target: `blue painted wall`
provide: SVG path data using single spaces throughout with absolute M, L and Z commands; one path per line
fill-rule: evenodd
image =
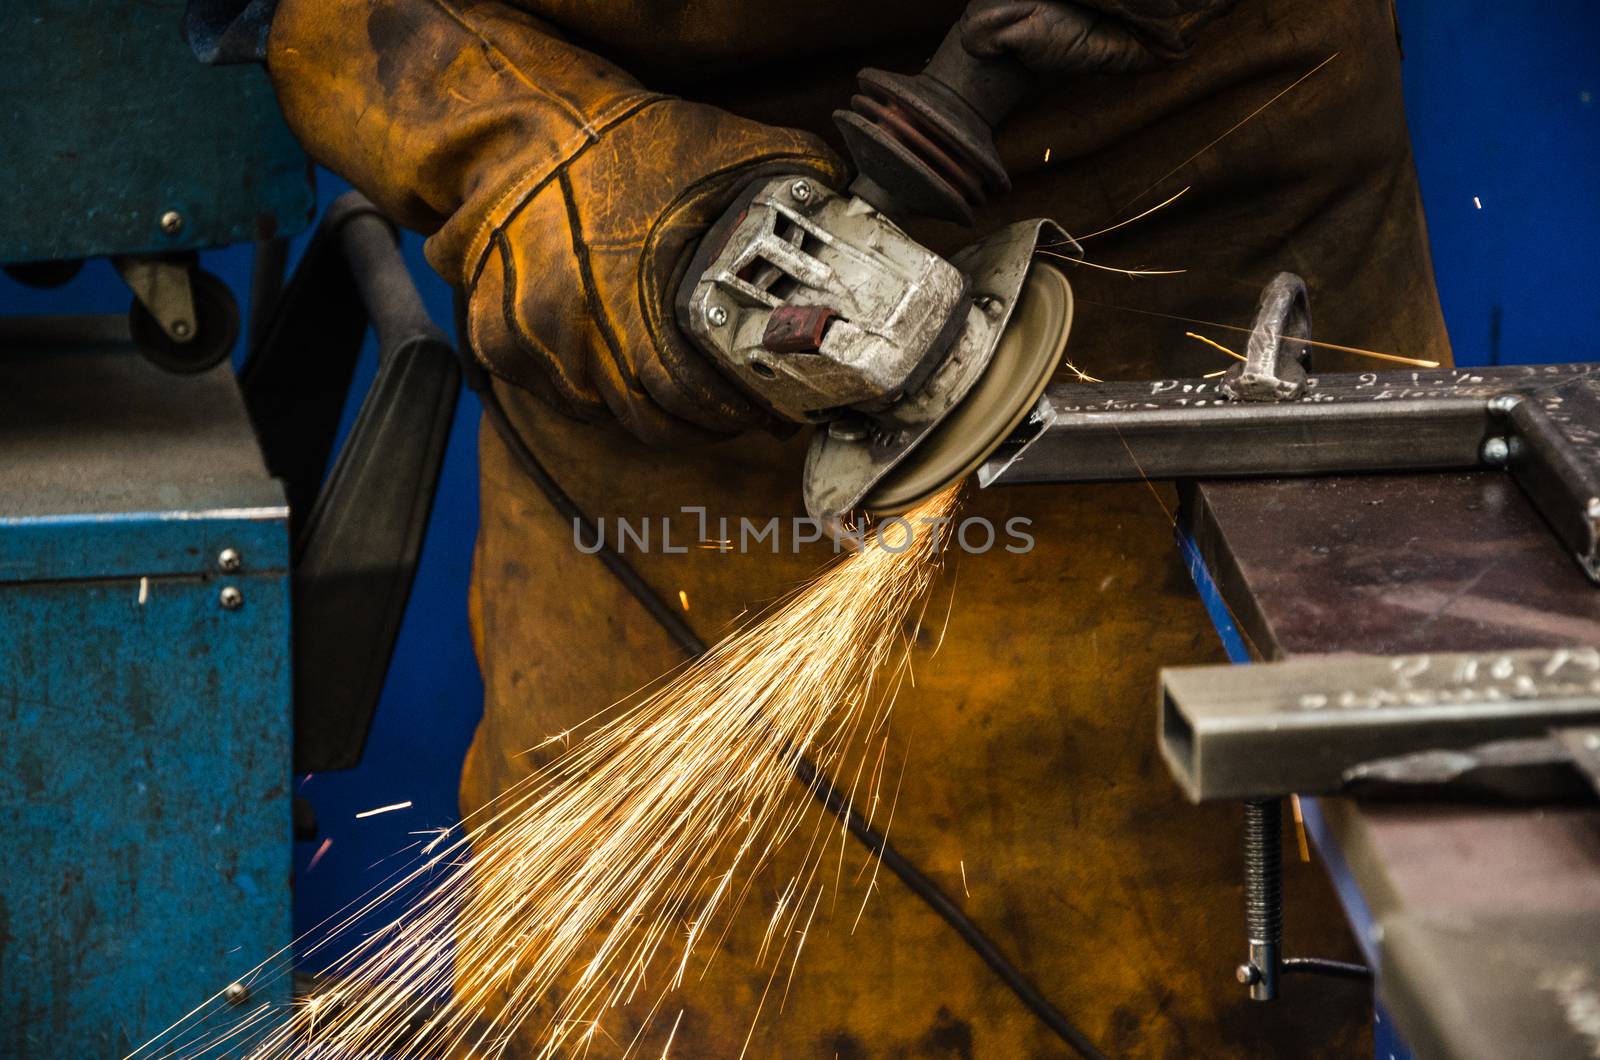
M 1554 0 L 1536 5 L 1507 5 L 1502 0 L 1400 1 L 1407 99 L 1443 305 L 1460 362 L 1559 360 L 1600 356 L 1593 334 L 1600 306 L 1591 250 L 1600 237 L 1600 12 L 1590 0 Z M 409 834 L 454 823 L 456 775 L 477 717 L 481 692 L 465 624 L 466 589 L 477 513 L 475 403 L 467 397 L 459 412 L 421 569 L 365 763 L 358 770 L 295 781 L 314 804 L 330 847 L 310 872 L 305 869 L 321 841 L 297 845 L 297 928 L 306 929 L 382 878 L 374 864 L 418 838 Z M 124 310 L 129 298 L 107 264 L 98 261 L 65 289 L 35 293 L 0 278 L 0 313 Z M 406 250 L 432 313 L 444 325 L 450 320 L 449 293 L 422 261 L 419 239 L 407 237 Z M 204 263 L 240 293 L 248 290 L 248 253 L 237 248 L 204 254 Z M 362 820 L 353 817 L 360 810 L 409 799 L 411 809 Z M 344 186 L 322 173 L 318 197 L 324 207 Z
M 1440 294 L 1458 362 L 1465 364 L 1546 362 L 1600 357 L 1594 322 L 1600 314 L 1600 284 L 1596 281 L 1594 249 L 1600 240 L 1600 7 L 1591 0 L 1544 0 L 1536 4 L 1508 4 L 1500 0 L 1399 0 L 1407 107 L 1427 215 Z

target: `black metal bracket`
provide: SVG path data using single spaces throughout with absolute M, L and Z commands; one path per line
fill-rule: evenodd
M 451 341 L 430 320 L 397 246 L 395 230 L 367 200 L 352 191 L 331 205 L 239 377 L 270 472 L 283 480 L 290 501 L 293 550 L 295 769 L 308 772 L 347 768 L 359 763 L 404 615 L 434 498 L 459 391 L 460 369 Z M 368 325 L 377 333 L 379 368 L 344 444 L 324 479 Z

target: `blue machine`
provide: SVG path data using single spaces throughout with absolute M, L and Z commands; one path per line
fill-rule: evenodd
M 291 742 L 290 531 L 284 489 L 270 476 L 230 369 L 172 375 L 136 355 L 122 321 L 90 318 L 31 328 L 4 320 L 0 333 L 0 827 L 12 841 L 0 889 L 0 1057 L 120 1057 L 290 943 Z M 307 224 L 313 203 L 307 160 L 286 127 L 261 68 L 201 66 L 179 32 L 186 0 L 34 0 L 8 5 L 0 38 L 0 107 L 6 115 L 0 174 L 12 207 L 0 223 L 0 261 L 10 265 L 112 255 L 163 326 L 158 275 L 192 288 L 185 337 L 225 358 L 237 326 L 230 293 L 192 266 L 195 248 L 290 235 Z M 232 992 L 240 1004 L 287 1003 L 287 978 Z
M 415 572 L 460 382 L 453 350 L 425 313 L 388 225 L 366 201 L 349 195 L 331 210 L 284 288 L 284 238 L 306 226 L 314 203 L 307 160 L 286 127 L 261 68 L 203 66 L 183 38 L 184 0 L 33 0 L 7 8 L 0 40 L 0 106 L 8 117 L 0 175 L 16 208 L 0 220 L 0 263 L 26 282 L 50 285 L 87 257 L 109 256 L 135 295 L 129 317 L 0 318 L 0 828 L 12 843 L 0 879 L 0 1058 L 124 1057 L 184 1019 L 178 1056 L 237 1056 L 290 1005 L 292 770 L 338 769 L 359 761 Z M 258 245 L 248 356 L 237 377 L 227 361 L 239 329 L 233 293 L 196 267 L 196 249 L 244 241 Z M 333 442 L 367 330 L 377 332 L 379 371 L 341 450 Z
M 15 1058 L 123 1056 L 206 996 L 239 978 L 290 941 L 290 680 L 288 512 L 280 486 L 268 476 L 230 370 L 174 377 L 120 346 L 80 341 L 65 349 L 8 341 L 0 362 L 0 682 L 0 828 L 11 842 L 0 897 L 0 1055 Z M 288 1001 L 287 979 L 255 984 L 243 1002 Z

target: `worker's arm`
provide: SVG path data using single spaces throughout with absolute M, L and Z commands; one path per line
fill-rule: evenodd
M 609 62 L 566 41 L 556 29 L 517 6 L 492 0 L 282 0 L 271 25 L 267 63 L 288 121 L 315 159 L 344 176 L 400 222 L 430 234 L 426 253 L 437 270 L 467 294 L 469 333 L 476 355 L 496 374 L 586 417 L 610 413 L 643 439 L 681 441 L 725 434 L 763 422 L 768 415 L 690 346 L 673 324 L 672 292 L 694 242 L 743 187 L 766 174 L 805 173 L 838 187 L 845 177 L 838 162 L 810 135 L 742 120 L 717 109 L 652 93 Z M 1132 68 L 1181 53 L 1189 29 L 1230 0 L 980 0 L 970 15 L 971 47 L 1014 52 L 1040 74 Z
M 713 108 L 651 93 L 613 65 L 565 41 L 542 22 L 505 4 L 459 0 L 283 0 L 272 23 L 267 63 L 288 121 L 315 159 L 347 178 L 398 221 L 431 235 L 425 250 L 437 271 L 468 294 L 471 345 L 492 371 L 583 416 L 613 414 L 637 435 L 651 440 L 687 440 L 758 424 L 765 416 L 675 331 L 670 298 L 674 275 L 693 241 L 749 181 L 767 172 L 797 172 L 835 184 L 843 174 L 820 142 L 805 134 L 746 121 Z

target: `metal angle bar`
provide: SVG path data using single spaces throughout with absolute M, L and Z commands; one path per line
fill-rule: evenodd
M 1197 379 L 1053 385 L 1047 394 L 1057 416 L 1033 444 L 988 478 L 996 484 L 1048 483 L 1201 477 L 1245 477 L 1394 470 L 1459 469 L 1484 465 L 1484 442 L 1505 432 L 1493 399 L 1509 395 L 1537 396 L 1597 372 L 1597 365 L 1565 364 L 1382 373 L 1347 373 L 1310 377 L 1303 397 L 1281 402 L 1244 402 L 1224 397 L 1218 381 Z
M 1161 671 L 1160 742 L 1168 765 L 1192 801 L 1268 798 L 1289 793 L 1334 794 L 1360 778 L 1362 767 L 1411 755 L 1442 754 L 1520 738 L 1546 739 L 1553 729 L 1600 725 L 1600 648 L 1573 648 L 1482 653 L 1443 653 L 1395 657 L 1325 656 L 1243 666 L 1182 667 Z

